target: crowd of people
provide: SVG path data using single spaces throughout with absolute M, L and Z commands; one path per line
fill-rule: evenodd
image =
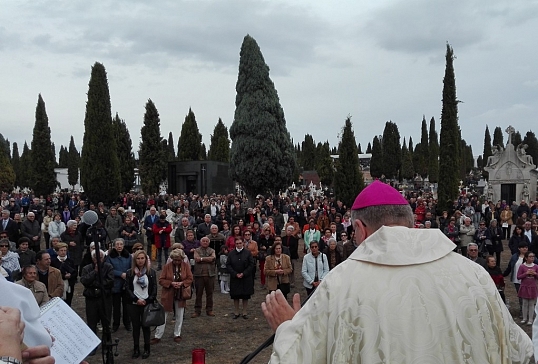
M 318 289 L 330 272 L 352 258 L 360 244 L 352 216 L 353 211 L 335 198 L 300 191 L 285 197 L 258 196 L 254 202 L 241 195 L 198 196 L 193 194 L 146 196 L 126 192 L 111 206 L 86 200 L 83 194 L 58 194 L 39 198 L 24 194 L 1 194 L 2 220 L 0 224 L 0 272 L 7 279 L 30 289 L 39 306 L 53 297 L 61 297 L 69 306 L 80 281 L 86 304 L 87 325 L 95 332 L 99 323 L 117 332 L 121 325 L 134 336 L 132 358 L 149 358 L 151 345 L 157 345 L 165 335 L 166 323 L 158 327 L 153 338 L 148 327 L 142 325 L 143 308 L 159 297 L 166 313 L 174 317 L 173 340 L 180 343 L 185 306 L 192 295 L 194 303 L 193 320 L 203 314 L 215 316 L 214 297 L 215 287 L 233 300 L 233 319 L 249 319 L 248 303 L 256 289 L 284 295 L 285 300 L 295 285 L 296 276 L 302 277 L 302 287 L 308 296 Z M 504 277 L 508 276 L 519 294 L 522 323 L 532 324 L 538 289 L 536 290 L 538 241 L 538 201 L 528 207 L 525 201 L 508 205 L 504 202 L 481 202 L 476 195 L 462 194 L 448 211 L 438 211 L 436 202 L 430 193 L 401 193 L 402 198 L 410 208 L 413 219 L 411 227 L 419 229 L 437 229 L 452 242 L 452 250 L 481 265 L 490 275 L 504 301 Z M 512 256 L 504 271 L 500 270 L 503 240 L 508 240 Z M 97 214 L 99 220 L 91 227 L 82 218 L 89 209 Z M 140 331 L 142 330 L 144 346 L 140 347 Z M 304 249 L 299 251 L 299 240 L 304 243 Z

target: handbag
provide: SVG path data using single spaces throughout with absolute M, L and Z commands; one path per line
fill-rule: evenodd
M 163 325 L 165 322 L 165 313 L 164 308 L 159 302 L 155 301 L 155 302 L 147 304 L 144 309 L 142 317 L 142 326 L 146 327 Z
M 187 300 L 191 299 L 193 295 L 192 286 L 192 285 L 187 286 L 187 287 L 182 285 L 179 289 L 176 290 L 175 295 L 175 299 L 178 300 Z

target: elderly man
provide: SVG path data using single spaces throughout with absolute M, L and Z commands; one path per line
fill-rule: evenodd
M 471 224 L 471 217 L 465 217 L 463 221 L 464 223 L 460 226 L 459 233 L 460 241 L 461 255 L 465 257 L 467 256 L 467 246 L 474 241 L 474 237 L 476 230 L 473 224 Z
M 14 220 L 10 218 L 10 211 L 8 210 L 3 210 L 1 214 L 2 215 L 2 219 L 0 222 L 0 232 L 5 232 L 10 241 L 14 241 L 15 242 L 17 241 L 18 233 L 18 228 L 17 224 Z
M 308 302 L 300 309 L 299 295 L 294 296 L 294 309 L 287 302 L 280 291 L 268 295 L 262 309 L 270 325 L 276 332 L 271 363 L 413 363 L 421 362 L 458 363 L 468 362 L 479 363 L 528 363 L 533 353 L 531 339 L 513 320 L 488 273 L 470 260 L 452 252 L 455 245 L 437 229 L 413 229 L 413 213 L 408 203 L 397 190 L 376 180 L 360 193 L 352 207 L 352 217 L 355 236 L 359 247 L 324 279 Z M 371 284 L 381 277 L 385 283 L 382 290 L 378 284 Z
M 43 250 L 36 253 L 36 266 L 38 270 L 38 280 L 43 283 L 44 283 L 47 288 L 48 293 L 50 297 L 62 297 L 64 290 L 64 284 L 60 270 L 57 269 L 51 266 L 51 260 L 50 256 L 47 252 Z
M 208 237 L 203 237 L 200 241 L 200 247 L 196 248 L 194 252 L 194 258 L 195 262 L 193 275 L 195 282 L 196 292 L 195 311 L 191 317 L 195 318 L 200 316 L 202 307 L 202 301 L 204 289 L 206 293 L 206 314 L 209 316 L 216 316 L 213 312 L 213 295 L 215 283 L 216 271 L 215 258 L 216 260 L 215 250 L 209 247 L 210 241 Z
M 472 261 L 476 263 L 485 268 L 487 267 L 486 260 L 483 258 L 479 256 L 479 248 L 478 244 L 474 243 L 469 243 L 467 251 L 467 257 Z
M 197 227 L 196 236 L 197 234 L 197 239 L 199 240 L 203 237 L 209 235 L 211 231 L 211 224 L 212 226 L 211 219 L 211 215 L 209 214 L 205 214 L 204 218 L 204 222 L 200 223 Z
M 21 238 L 19 241 L 19 248 L 17 249 L 17 253 L 19 256 L 19 264 L 21 268 L 22 268 L 28 265 L 35 265 L 36 261 L 35 257 L 36 253 L 32 250 L 29 249 L 29 239 L 27 238 Z
M 222 245 L 224 245 L 226 238 L 220 232 L 219 234 L 218 226 L 214 224 L 212 224 L 210 230 L 210 234 L 206 236 L 208 237 L 210 241 L 210 245 L 209 246 L 213 249 L 214 249 L 218 256 Z
M 29 238 L 31 243 L 30 245 L 31 249 L 35 251 L 36 253 L 40 251 L 41 237 L 42 231 L 41 233 L 41 228 L 39 223 L 36 219 L 34 212 L 29 212 L 26 219 L 22 222 L 21 227 L 21 233 L 23 237 Z

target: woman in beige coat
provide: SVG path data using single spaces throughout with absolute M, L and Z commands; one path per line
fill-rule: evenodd
M 274 253 L 271 255 L 267 256 L 265 265 L 266 283 L 267 287 L 270 292 L 280 289 L 286 298 L 288 293 L 290 292 L 290 275 L 293 272 L 291 264 L 291 260 L 289 256 L 282 253 L 282 242 L 275 242 L 270 250 Z
M 186 300 L 182 299 L 178 299 L 178 290 L 182 287 L 191 287 L 193 280 L 193 276 L 191 271 L 190 264 L 184 261 L 185 253 L 180 249 L 174 249 L 170 255 L 171 261 L 164 266 L 158 282 L 162 287 L 161 298 L 161 302 L 168 317 L 168 312 L 173 312 L 175 307 L 174 341 L 178 344 L 181 340 L 181 331 L 183 320 L 184 311 L 186 306 Z M 166 322 L 156 329 L 155 338 L 151 340 L 152 345 L 160 342 L 165 330 Z
M 504 209 L 500 214 L 501 225 L 503 232 L 503 239 L 510 239 L 511 231 L 511 226 L 513 223 L 513 219 L 512 221 L 513 214 L 511 210 L 509 205 L 506 205 Z

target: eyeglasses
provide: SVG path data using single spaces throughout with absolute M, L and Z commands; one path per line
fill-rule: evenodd
M 347 234 L 341 234 L 341 236 L 347 236 Z
M 316 246 L 310 246 L 310 249 L 317 249 L 320 247 Z
M 478 249 L 468 249 L 469 252 L 473 252 L 478 251 Z
M 9 247 L 9 245 L 0 245 L 0 247 Z

